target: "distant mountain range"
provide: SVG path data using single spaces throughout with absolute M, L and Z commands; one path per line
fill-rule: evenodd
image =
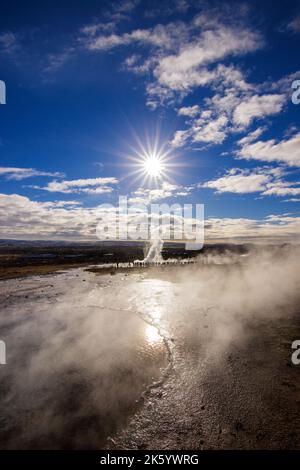
M 101 246 L 105 247 L 112 246 L 130 246 L 143 245 L 145 242 L 127 241 L 78 241 L 46 240 L 29 240 L 7 239 L 0 239 L 0 247 L 36 247 L 50 247 L 79 246 Z

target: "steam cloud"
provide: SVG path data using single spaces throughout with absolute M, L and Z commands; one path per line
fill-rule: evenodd
M 1 394 L 3 411 L 0 432 L 0 447 L 5 448 L 19 447 L 62 448 L 99 448 L 108 436 L 125 423 L 142 391 L 161 374 L 160 368 L 166 367 L 166 353 L 163 341 L 145 347 L 147 322 L 160 327 L 160 331 L 167 341 L 173 336 L 175 354 L 178 342 L 188 349 L 192 345 L 198 348 L 199 362 L 209 355 L 217 362 L 224 351 L 228 351 L 233 342 L 247 340 L 249 322 L 255 319 L 275 319 L 295 309 L 299 302 L 300 267 L 299 263 L 300 247 L 255 248 L 247 258 L 232 254 L 200 256 L 197 265 L 172 267 L 143 274 L 100 276 L 74 271 L 40 280 L 8 281 L 2 283 L 2 293 L 5 303 L 0 323 L 2 336 L 7 346 L 7 365 L 1 368 Z M 154 257 L 161 248 L 158 240 L 153 249 Z M 39 291 L 31 295 L 30 290 L 37 287 Z

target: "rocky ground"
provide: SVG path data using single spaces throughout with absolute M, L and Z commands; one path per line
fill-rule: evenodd
M 267 297 L 252 309 L 255 299 L 245 292 L 237 305 L 225 294 L 228 280 L 238 268 L 234 266 L 215 268 L 191 266 L 189 274 L 173 268 L 100 276 L 80 268 L 56 274 L 1 281 L 1 303 L 0 338 L 5 340 L 7 347 L 7 364 L 0 367 L 1 381 L 0 392 L 2 412 L 0 423 L 0 448 L 87 448 L 128 449 L 300 449 L 300 368 L 291 364 L 291 342 L 300 337 L 299 303 L 294 299 L 285 302 L 286 291 L 276 297 L 272 284 L 271 298 Z M 208 278 L 222 284 L 222 289 L 208 295 L 205 290 L 196 291 Z M 247 277 L 242 271 L 237 278 Z

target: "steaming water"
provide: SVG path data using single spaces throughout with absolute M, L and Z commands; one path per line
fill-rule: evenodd
M 160 238 L 156 238 L 151 241 L 151 243 L 147 256 L 144 258 L 143 263 L 159 262 L 163 262 L 163 259 L 161 254 L 163 246 L 163 242 Z
M 299 249 L 262 250 L 237 262 L 236 256 L 205 258 L 202 263 L 181 268 L 130 271 L 98 276 L 81 270 L 41 278 L 5 281 L 0 284 L 2 308 L 0 320 L 0 338 L 7 342 L 7 365 L 0 368 L 0 397 L 2 408 L 0 424 L 0 448 L 100 448 L 116 441 L 120 448 L 199 448 L 203 435 L 209 448 L 215 447 L 227 436 L 233 446 L 252 447 L 248 444 L 260 445 L 256 430 L 274 429 L 271 444 L 279 448 L 284 440 L 284 428 L 290 434 L 290 416 L 293 416 L 293 426 L 300 430 L 294 395 L 287 406 L 287 389 L 282 390 L 283 373 L 298 372 L 285 366 L 287 360 L 286 353 L 280 356 L 280 342 L 271 329 L 262 337 L 261 348 L 243 349 L 261 330 L 261 322 L 273 324 L 279 318 L 284 318 L 288 327 L 290 319 L 289 312 L 299 307 L 299 284 L 300 280 Z M 238 443 L 235 425 L 241 422 L 244 430 Z M 278 361 L 284 369 L 279 375 L 276 369 Z M 233 344 L 240 348 L 232 358 Z M 272 407 L 278 396 L 282 398 L 277 407 Z M 290 411 L 287 421 L 284 415 L 285 408 Z M 251 362 L 255 357 L 257 362 L 251 367 Z M 114 441 L 105 439 L 111 435 Z
M 124 278 L 120 276 L 102 276 L 98 278 L 81 270 L 73 270 L 68 273 L 40 278 L 4 281 L 1 285 L 2 312 L 0 322 L 0 336 L 7 344 L 7 365 L 0 368 L 0 396 L 2 408 L 0 427 L 0 448 L 98 448 L 103 446 L 107 437 L 125 424 L 127 420 L 143 403 L 143 395 L 151 391 L 151 386 L 161 380 L 168 365 L 168 350 L 159 331 L 152 322 L 151 316 L 140 316 L 135 303 L 128 295 L 133 289 L 129 286 L 139 281 L 134 275 L 124 291 Z

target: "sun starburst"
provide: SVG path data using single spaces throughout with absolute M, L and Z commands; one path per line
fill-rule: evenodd
M 128 166 L 132 168 L 129 174 L 133 182 L 138 180 L 140 185 L 154 185 L 159 186 L 163 181 L 171 179 L 172 168 L 174 165 L 174 150 L 167 141 L 165 143 L 161 143 L 158 136 L 152 139 L 146 137 L 143 141 L 136 136 L 136 146 L 130 146 L 131 151 L 127 158 L 129 162 Z
M 176 184 L 179 177 L 182 178 L 185 166 L 189 166 L 185 155 L 184 159 L 180 151 L 171 144 L 171 135 L 166 134 L 162 135 L 158 126 L 154 127 L 152 131 L 147 130 L 140 134 L 130 125 L 130 129 L 133 139 L 129 140 L 127 135 L 125 140 L 123 137 L 123 149 L 117 153 L 122 161 L 119 166 L 124 168 L 123 179 L 127 181 L 127 188 L 133 187 L 137 185 L 140 188 L 152 187 L 159 188 L 165 183 Z

